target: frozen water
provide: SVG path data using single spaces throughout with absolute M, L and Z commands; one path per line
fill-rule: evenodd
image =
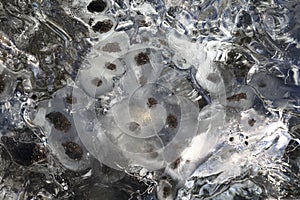
M 295 0 L 284 1 L 278 0 L 257 1 L 253 0 L 155 0 L 120 1 L 116 0 L 1 0 L 0 5 L 0 154 L 1 199 L 221 199 L 300 199 L 299 118 L 299 18 L 300 4 Z

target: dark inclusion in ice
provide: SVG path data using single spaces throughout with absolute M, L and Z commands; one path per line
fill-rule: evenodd
M 149 108 L 151 108 L 157 104 L 158 104 L 157 100 L 155 98 L 151 97 L 147 99 L 149 100 L 148 101 L 147 104 Z
M 110 20 L 105 20 L 101 21 L 98 21 L 92 28 L 94 32 L 96 32 L 105 33 L 109 31 L 113 28 L 113 22 Z
M 170 164 L 170 167 L 173 169 L 179 168 L 178 167 L 181 162 L 182 158 L 177 158 L 175 161 Z
M 247 94 L 245 93 L 238 93 L 240 94 L 236 94 L 232 96 L 228 97 L 227 98 L 228 101 L 239 101 L 243 99 L 247 99 Z
M 79 160 L 81 159 L 83 155 L 83 151 L 81 147 L 76 143 L 71 141 L 63 143 L 62 144 L 63 148 L 64 147 L 66 155 L 70 158 L 74 160 Z
M 103 81 L 101 79 L 97 78 L 96 78 L 91 81 L 93 85 L 98 86 L 96 87 L 100 87 L 102 85 Z
M 87 9 L 88 11 L 93 13 L 94 12 L 103 12 L 105 9 L 107 5 L 107 3 L 105 1 L 101 0 L 95 0 L 91 2 L 90 3 L 87 7 Z
M 178 123 L 177 119 L 175 115 L 170 114 L 167 116 L 167 120 L 165 121 L 167 121 L 167 125 L 171 128 L 176 128 L 178 124 Z
M 53 111 L 47 114 L 46 117 L 54 126 L 54 128 L 60 131 L 66 132 L 70 129 L 72 125 L 71 123 L 66 116 L 62 114 L 62 113 Z
M 250 26 L 252 24 L 252 20 L 250 14 L 243 10 L 238 17 L 237 23 L 237 27 L 239 27 L 239 28 L 243 26 L 244 27 Z
M 121 50 L 119 44 L 114 42 L 115 43 L 108 43 L 104 46 L 103 46 L 102 50 L 108 52 L 120 52 Z
M 136 64 L 140 66 L 140 65 L 144 65 L 148 63 L 149 63 L 150 60 L 149 59 L 148 55 L 146 53 L 142 52 L 140 53 L 137 55 L 136 55 L 134 59 L 135 59 L 136 63 Z
M 248 123 L 252 128 L 256 122 L 256 120 L 252 118 L 253 119 L 249 119 L 248 122 Z
M 136 122 L 130 122 L 129 125 L 129 130 L 133 132 L 137 132 L 142 130 L 141 129 L 140 125 Z
M 76 97 L 72 96 L 73 95 L 69 95 L 65 97 L 65 102 L 69 104 L 75 104 L 77 101 Z
M 17 141 L 12 138 L 4 136 L 1 139 L 1 141 L 9 152 L 13 160 L 17 163 L 21 165 L 28 166 L 34 163 L 36 163 L 46 159 L 46 150 L 38 144 L 34 143 L 22 143 Z
M 105 65 L 107 69 L 112 70 L 112 71 L 116 69 L 117 67 L 115 64 L 111 63 L 106 63 L 106 65 Z

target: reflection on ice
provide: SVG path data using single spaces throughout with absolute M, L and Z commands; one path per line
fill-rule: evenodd
M 91 199 L 96 198 L 119 199 L 236 199 L 299 198 L 299 193 L 299 52 L 299 3 L 295 1 L 209 0 L 197 1 L 184 0 L 152 1 L 79 0 L 65 1 L 60 0 L 22 1 L 6 0 L 0 2 L 0 150 L 1 156 L 0 176 L 2 180 L 0 191 L 0 199 L 31 199 L 40 197 L 46 199 Z

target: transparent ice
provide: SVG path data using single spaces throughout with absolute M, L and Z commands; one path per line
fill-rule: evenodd
M 272 0 L 259 1 L 255 0 L 127 0 L 0 0 L 0 171 L 0 199 L 148 199 L 168 200 L 213 199 L 300 199 L 299 114 L 299 80 L 299 38 L 299 18 L 300 4 L 295 0 L 284 1 Z

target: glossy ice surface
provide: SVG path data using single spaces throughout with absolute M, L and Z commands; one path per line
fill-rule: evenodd
M 148 199 L 168 200 L 213 199 L 300 199 L 300 117 L 299 36 L 300 26 L 299 22 L 300 4 L 295 0 L 284 1 L 276 0 L 257 1 L 253 0 L 133 0 L 127 1 L 107 0 L 0 0 L 0 186 L 0 199 Z

